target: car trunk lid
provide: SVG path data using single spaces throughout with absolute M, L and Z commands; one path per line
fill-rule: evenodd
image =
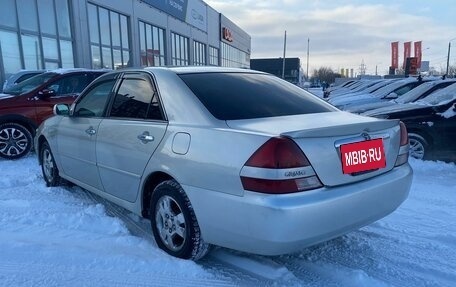
M 257 119 L 227 121 L 227 125 L 231 128 L 272 136 L 279 136 L 291 138 L 299 146 L 306 156 L 323 184 L 327 186 L 335 186 L 363 180 L 387 172 L 394 167 L 399 150 L 400 134 L 400 128 L 397 120 L 386 120 L 364 117 L 344 112 L 329 112 L 324 113 Z M 343 174 L 341 151 L 341 146 L 373 139 L 382 139 L 386 166 L 378 169 L 348 174 Z

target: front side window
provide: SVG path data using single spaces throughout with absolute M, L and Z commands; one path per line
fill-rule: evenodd
M 91 77 L 86 74 L 81 74 L 77 75 L 72 75 L 64 77 L 56 81 L 47 87 L 48 90 L 54 91 L 56 96 L 65 96 L 71 94 L 73 95 L 81 93 L 86 86 L 90 83 Z
M 75 105 L 74 109 L 73 116 L 80 117 L 99 117 L 103 116 L 107 101 L 112 93 L 113 87 L 115 83 L 115 80 L 109 80 L 111 81 L 102 82 L 93 87 L 84 95 L 79 99 Z
M 150 82 L 144 79 L 124 79 L 115 97 L 110 113 L 111 117 L 138 119 L 162 119 L 158 103 L 156 94 Z

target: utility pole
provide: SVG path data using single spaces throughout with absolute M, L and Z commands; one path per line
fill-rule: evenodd
M 307 62 L 306 77 L 306 81 L 309 81 L 309 50 L 310 42 L 310 38 L 308 38 L 307 53 Z
M 284 42 L 283 58 L 282 74 L 282 79 L 285 79 L 285 65 L 286 49 L 286 31 L 285 29 Z
M 450 55 L 451 43 L 451 39 L 448 44 L 448 52 L 447 61 L 446 74 L 447 78 L 449 75 L 448 75 L 449 73 L 449 65 Z

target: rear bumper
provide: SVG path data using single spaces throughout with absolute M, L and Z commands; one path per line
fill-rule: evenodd
M 194 208 L 201 230 L 203 238 L 209 243 L 242 251 L 265 255 L 277 255 L 297 251 L 311 245 L 334 238 L 378 220 L 391 213 L 407 198 L 411 185 L 413 172 L 409 164 L 405 164 L 385 174 L 360 182 L 343 186 L 319 189 L 300 193 L 281 195 L 267 195 L 246 191 L 243 197 L 235 196 L 214 191 L 187 186 L 183 186 Z

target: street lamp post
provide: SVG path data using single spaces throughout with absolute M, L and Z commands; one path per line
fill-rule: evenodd
M 450 55 L 451 45 L 451 41 L 456 40 L 456 38 L 452 38 L 454 39 L 449 40 L 448 47 L 447 65 L 446 70 L 446 75 L 448 78 L 449 74 L 448 76 L 449 72 L 449 67 Z
M 306 72 L 306 81 L 309 81 L 309 52 L 310 38 L 308 38 L 307 45 L 307 63 L 306 67 L 307 65 Z

